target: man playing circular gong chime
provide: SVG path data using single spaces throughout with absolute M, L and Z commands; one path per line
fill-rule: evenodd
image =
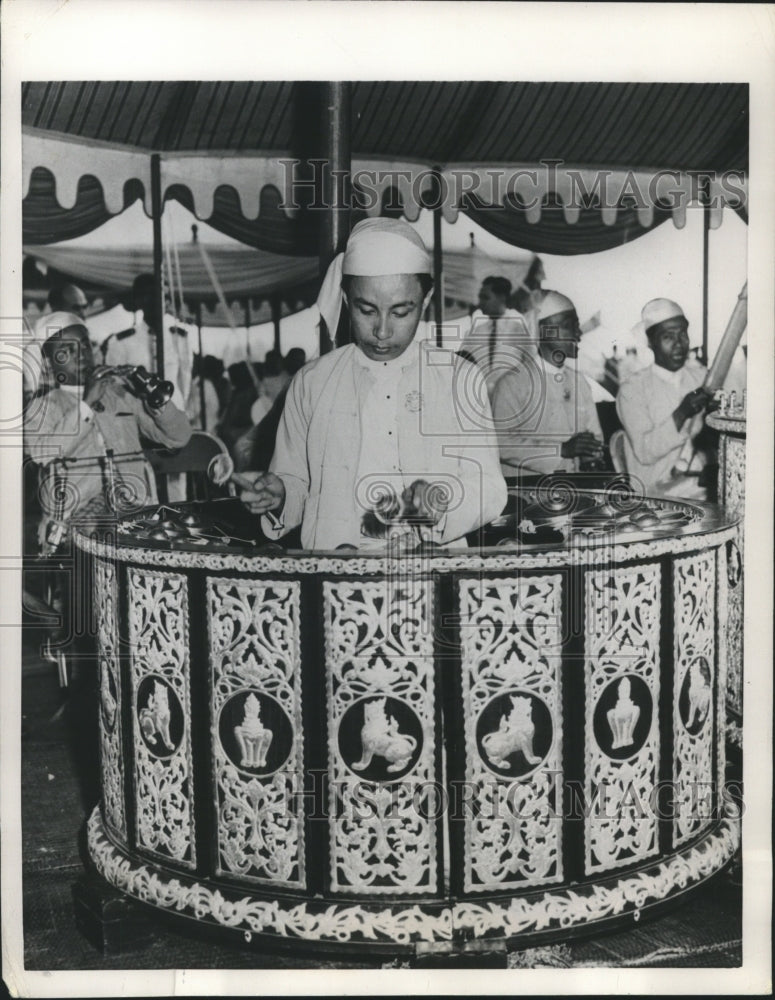
M 492 397 L 492 405 L 499 432 L 502 467 L 507 474 L 589 471 L 600 466 L 603 449 L 601 428 L 592 395 L 584 375 L 575 365 L 581 333 L 575 306 L 568 297 L 550 289 L 545 295 L 538 310 L 539 337 L 534 349 L 525 352 L 520 364 L 504 374 L 497 383 Z
M 699 475 L 712 455 L 701 435 L 704 425 L 704 415 L 713 405 L 713 393 L 704 387 L 706 368 L 689 362 L 689 324 L 680 305 L 666 297 L 648 301 L 641 312 L 644 329 L 654 356 L 654 364 L 634 374 L 622 384 L 617 399 L 617 410 L 626 434 L 625 451 L 628 472 L 639 480 L 648 495 L 679 496 L 702 500 L 706 499 L 706 488 Z
M 352 231 L 345 251 L 330 264 L 317 303 L 329 330 L 336 331 L 342 302 L 348 308 L 353 343 L 334 350 L 298 371 L 289 388 L 269 472 L 236 474 L 234 480 L 243 488 L 242 499 L 254 513 L 263 513 L 262 526 L 268 538 L 278 538 L 300 524 L 302 546 L 309 549 L 376 548 L 389 544 L 407 548 L 419 540 L 443 544 L 455 542 L 502 512 L 506 498 L 486 390 L 474 365 L 420 340 L 416 335 L 432 291 L 429 255 L 419 235 L 402 220 L 375 219 L 362 221 Z

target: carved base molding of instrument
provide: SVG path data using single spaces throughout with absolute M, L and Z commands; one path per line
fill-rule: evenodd
M 735 815 L 723 819 L 692 845 L 663 860 L 601 884 L 580 885 L 482 903 L 472 901 L 430 906 L 414 903 L 378 905 L 269 898 L 247 895 L 244 886 L 234 890 L 214 889 L 192 877 L 171 873 L 133 858 L 110 842 L 98 806 L 87 823 L 89 853 L 100 875 L 115 888 L 161 910 L 239 933 L 248 943 L 255 933 L 301 941 L 366 947 L 387 946 L 399 951 L 412 949 L 417 943 L 526 938 L 541 932 L 573 933 L 573 929 L 613 917 L 639 919 L 641 911 L 699 884 L 723 868 L 733 857 L 740 844 L 740 821 Z

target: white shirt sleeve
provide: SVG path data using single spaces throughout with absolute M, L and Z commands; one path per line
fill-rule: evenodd
M 672 410 L 657 420 L 653 415 L 653 401 L 647 398 L 648 379 L 634 378 L 624 383 L 620 388 L 617 397 L 617 411 L 634 454 L 641 465 L 652 465 L 681 445 L 688 435 L 690 421 L 686 421 L 681 431 L 676 428 Z
M 303 372 L 299 372 L 291 382 L 286 398 L 276 437 L 275 449 L 269 470 L 281 478 L 285 487 L 285 500 L 281 511 L 273 517 L 265 514 L 262 518 L 262 528 L 268 538 L 279 538 L 293 528 L 301 524 L 308 495 L 310 482 L 307 458 L 307 440 L 309 420 L 305 411 L 303 395 Z

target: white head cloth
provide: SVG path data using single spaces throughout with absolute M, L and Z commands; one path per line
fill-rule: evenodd
M 42 316 L 38 321 L 34 329 L 34 339 L 42 343 L 61 330 L 73 326 L 85 327 L 84 320 L 75 314 L 64 311 L 56 311 Z
M 572 301 L 566 296 L 556 291 L 548 290 L 545 294 L 540 304 L 538 314 L 539 321 L 560 313 L 571 311 L 575 311 L 575 307 Z
M 664 298 L 656 298 L 648 302 L 642 309 L 642 320 L 644 329 L 646 332 L 653 326 L 674 318 L 685 318 L 685 315 L 681 307 L 674 301 Z
M 344 253 L 338 254 L 331 263 L 322 284 L 317 301 L 318 308 L 332 338 L 335 337 L 342 305 L 341 283 L 343 275 L 366 276 L 431 273 L 431 266 L 429 254 L 421 238 L 409 224 L 402 220 L 378 218 L 362 220 L 352 230 Z

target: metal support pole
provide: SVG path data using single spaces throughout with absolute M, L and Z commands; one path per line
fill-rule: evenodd
M 164 329 L 164 290 L 163 285 L 161 220 L 162 210 L 161 183 L 161 159 L 159 154 L 151 154 L 151 189 L 153 241 L 154 302 L 152 327 L 156 338 L 156 370 L 162 378 L 165 374 Z
M 274 340 L 274 349 L 278 354 L 282 355 L 281 346 L 281 337 L 280 330 L 282 306 L 280 295 L 272 295 L 270 302 L 273 326 Z
M 201 302 L 196 302 L 196 320 L 198 331 L 199 365 L 199 385 L 200 407 L 201 421 L 202 429 L 207 432 L 205 395 L 203 365 L 202 319 L 202 309 Z
M 702 347 L 700 360 L 703 365 L 707 365 L 709 357 L 709 338 L 708 319 L 709 291 L 709 246 L 710 216 L 708 182 L 706 181 L 701 190 L 701 194 L 703 209 L 702 215 L 703 219 L 703 254 L 702 259 L 703 265 L 702 288 L 703 301 L 702 308 Z
M 434 320 L 436 331 L 436 343 L 438 347 L 442 347 L 442 329 L 444 317 L 443 270 L 442 224 L 442 206 L 441 167 L 435 167 L 434 172 L 436 183 L 435 201 L 433 211 L 433 251 L 434 285 L 433 300 Z
M 323 278 L 331 261 L 344 247 L 350 231 L 351 183 L 351 139 L 350 128 L 351 106 L 351 85 L 346 82 L 326 82 L 321 85 L 322 113 L 321 133 L 322 139 L 322 169 L 316 170 L 316 184 L 320 185 L 319 202 L 324 206 L 321 219 L 319 251 L 320 277 Z M 320 322 L 320 354 L 325 354 L 331 347 L 330 339 L 337 338 L 337 331 L 327 331 L 324 320 Z M 338 343 L 344 343 L 348 335 L 340 329 Z
M 252 323 L 252 316 L 250 298 L 248 297 L 245 301 L 244 307 L 245 321 L 245 351 L 247 363 L 251 372 L 254 371 L 251 361 L 250 336 L 250 330 Z M 257 391 L 258 389 L 258 383 L 256 378 L 252 378 Z

